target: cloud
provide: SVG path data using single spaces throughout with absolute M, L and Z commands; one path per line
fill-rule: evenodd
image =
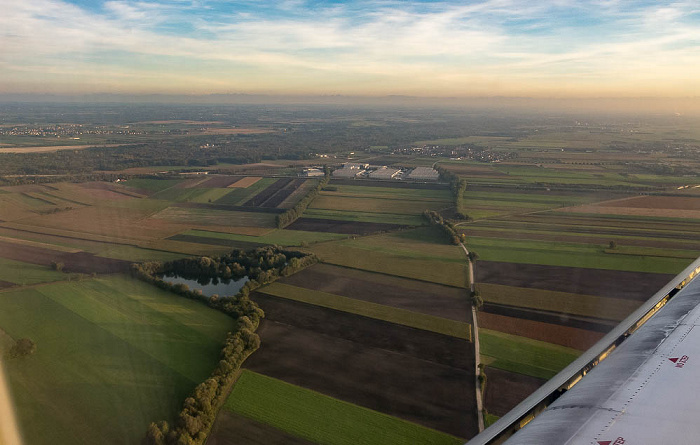
M 290 88 L 323 93 L 360 93 L 364 90 L 379 94 L 447 94 L 453 90 L 465 94 L 526 94 L 530 91 L 570 92 L 587 88 L 590 92 L 615 90 L 630 92 L 678 76 L 684 88 L 700 87 L 700 57 L 700 27 L 697 22 L 698 8 L 692 1 L 663 5 L 608 1 L 578 1 L 524 2 L 513 0 L 488 0 L 475 3 L 362 0 L 324 5 L 298 0 L 272 3 L 256 1 L 107 1 L 91 11 L 61 0 L 25 0 L 8 4 L 0 17 L 0 89 L 55 80 L 70 84 L 71 69 L 76 79 L 75 88 L 102 88 L 107 78 L 116 89 L 122 83 L 127 90 L 142 81 L 142 89 L 155 88 L 197 88 L 211 92 L 252 91 L 283 91 Z M 669 94 L 681 94 L 672 85 L 665 87 Z

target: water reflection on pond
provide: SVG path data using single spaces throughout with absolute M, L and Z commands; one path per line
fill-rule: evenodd
M 211 279 L 207 278 L 197 280 L 184 278 L 177 275 L 166 275 L 162 277 L 164 281 L 174 284 L 186 284 L 190 290 L 201 290 L 204 295 L 209 297 L 216 294 L 222 297 L 227 296 L 232 296 L 238 293 L 239 291 L 249 279 L 247 276 L 236 280 L 232 279 L 228 280 L 224 280 L 215 278 Z

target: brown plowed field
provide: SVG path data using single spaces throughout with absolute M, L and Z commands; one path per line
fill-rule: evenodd
M 645 301 L 671 280 L 675 275 L 579 268 L 563 266 L 552 266 L 486 261 L 478 261 L 476 268 L 476 282 L 480 282 L 530 288 L 535 288 L 565 292 Z
M 531 394 L 546 382 L 546 380 L 489 367 L 486 367 L 485 371 L 487 378 L 487 382 L 484 400 L 484 405 L 488 412 L 495 415 L 502 416 L 507 413 Z
M 1 289 L 7 288 L 15 286 L 15 284 L 10 282 L 0 280 L 0 289 Z
M 317 218 L 301 218 L 285 228 L 291 230 L 309 231 L 324 232 L 346 234 L 353 234 L 364 235 L 376 233 L 396 230 L 408 227 L 403 225 L 382 223 L 358 222 Z
M 605 335 L 604 333 L 596 332 L 564 326 L 536 321 L 516 318 L 488 313 L 481 311 L 477 315 L 480 328 L 489 329 L 551 343 L 573 348 L 583 351 L 588 349 Z
M 512 306 L 494 303 L 485 302 L 480 312 L 512 318 L 535 321 L 553 325 L 558 325 L 570 328 L 601 333 L 607 333 L 619 323 L 612 320 L 604 320 L 580 316 L 572 315 L 566 313 L 550 311 L 532 308 Z
M 343 400 L 411 421 L 461 437 L 471 437 L 477 433 L 476 423 L 473 363 L 473 353 L 470 347 L 461 352 L 471 361 L 467 369 L 460 369 L 350 340 L 265 319 L 258 330 L 262 340 L 262 347 L 246 361 L 245 367 L 254 371 Z M 364 335 L 383 336 L 383 331 L 368 332 Z M 326 323 L 334 323 L 331 318 Z
M 609 207 L 641 208 L 650 209 L 688 210 L 700 210 L 700 199 L 696 197 L 653 196 L 644 196 L 605 202 L 599 204 L 600 206 Z
M 473 360 L 469 359 L 472 354 L 472 345 L 465 340 L 428 331 L 416 329 L 405 326 L 304 303 L 292 301 L 260 293 L 254 293 L 252 297 L 266 313 L 266 319 L 296 327 L 313 331 L 319 334 L 340 338 L 369 346 L 396 352 L 417 358 L 467 370 L 474 366 Z
M 208 179 L 196 187 L 201 188 L 226 188 L 231 186 L 238 181 L 242 179 L 240 176 L 217 175 Z
M 466 290 L 457 288 L 424 282 L 324 264 L 317 264 L 289 277 L 283 278 L 281 282 L 297 286 L 376 303 L 470 323 L 471 317 L 471 307 L 467 297 Z
M 209 445 L 313 445 L 313 443 L 293 436 L 266 424 L 253 420 L 241 415 L 221 409 L 212 430 L 206 443 Z
M 64 272 L 94 273 L 107 273 L 128 272 L 131 262 L 95 256 L 96 255 L 87 252 L 71 253 L 62 252 L 53 250 L 10 243 L 0 241 L 0 257 L 29 263 L 50 266 L 53 261 L 64 263 Z
M 275 208 L 279 206 L 283 202 L 303 184 L 306 182 L 306 178 L 300 178 L 294 180 L 276 193 L 264 202 L 261 206 L 268 208 Z

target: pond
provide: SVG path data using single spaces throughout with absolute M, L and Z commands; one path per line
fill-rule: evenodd
M 236 280 L 223 280 L 215 278 L 211 279 L 203 279 L 197 280 L 184 278 L 177 275 L 167 275 L 162 277 L 163 280 L 172 284 L 186 284 L 190 290 L 201 290 L 204 295 L 209 297 L 216 294 L 222 297 L 227 296 L 232 296 L 238 293 L 249 279 L 247 276 Z

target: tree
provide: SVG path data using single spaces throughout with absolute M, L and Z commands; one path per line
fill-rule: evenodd
M 480 293 L 478 290 L 474 290 L 476 291 L 471 292 L 471 302 L 474 307 L 478 310 L 480 310 L 483 306 L 484 302 L 482 296 L 481 298 Z
M 36 345 L 31 339 L 25 338 L 20 338 L 12 347 L 9 351 L 8 354 L 10 358 L 17 358 L 21 357 L 28 356 L 34 353 L 36 349 Z
M 51 261 L 51 268 L 56 271 L 60 272 L 62 271 L 64 267 L 64 263 L 62 262 Z
M 617 244 L 615 240 L 609 242 L 609 248 L 611 249 L 615 249 L 617 248 Z

